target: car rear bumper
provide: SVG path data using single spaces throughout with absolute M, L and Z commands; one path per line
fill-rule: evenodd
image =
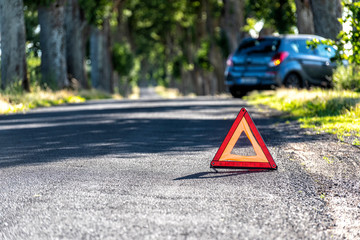
M 262 74 L 252 75 L 235 76 L 230 73 L 230 72 L 226 75 L 226 79 L 225 83 L 228 87 L 235 86 L 243 86 L 244 88 L 253 89 L 265 88 L 273 86 L 279 85 L 278 74 L 277 72 L 267 72 Z

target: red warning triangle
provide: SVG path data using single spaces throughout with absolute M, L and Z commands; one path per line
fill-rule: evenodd
M 274 161 L 267 147 L 255 125 L 249 114 L 245 108 L 242 108 L 240 111 L 231 128 L 220 147 L 210 165 L 213 168 L 240 168 L 273 169 L 277 169 L 277 166 Z M 243 131 L 250 141 L 254 149 L 256 156 L 242 156 L 230 154 Z

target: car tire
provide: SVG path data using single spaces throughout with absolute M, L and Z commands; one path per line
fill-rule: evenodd
M 284 86 L 288 88 L 294 88 L 299 89 L 303 87 L 303 82 L 301 78 L 298 74 L 294 73 L 290 73 L 286 78 L 284 82 Z
M 240 98 L 244 97 L 247 93 L 247 91 L 236 87 L 231 87 L 230 90 L 231 95 L 235 98 Z
M 334 87 L 334 83 L 331 81 L 330 80 L 327 84 L 326 88 L 329 89 L 333 89 Z

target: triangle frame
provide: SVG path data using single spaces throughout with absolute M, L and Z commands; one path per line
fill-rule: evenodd
M 210 168 L 234 168 L 257 169 L 269 169 L 276 170 L 277 166 L 260 134 L 253 121 L 246 109 L 242 108 L 239 113 L 234 122 L 232 126 L 210 164 Z M 255 156 L 242 156 L 231 154 L 231 152 L 239 138 L 242 132 L 245 132 L 253 147 L 256 154 Z

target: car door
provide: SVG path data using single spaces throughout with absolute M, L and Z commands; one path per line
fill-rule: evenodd
M 320 79 L 329 81 L 332 77 L 333 71 L 336 67 L 336 63 L 333 61 L 331 60 L 335 57 L 336 51 L 333 47 L 327 45 L 319 44 L 315 50 L 316 55 L 321 59 L 322 59 L 322 63 L 320 73 Z
M 330 64 L 330 60 L 324 57 L 317 54 L 317 50 L 310 48 L 307 43 L 307 39 L 299 39 L 293 40 L 290 44 L 291 46 L 297 53 L 294 58 L 299 62 L 302 68 L 303 72 L 310 82 L 312 82 L 316 84 L 320 84 L 324 80 L 326 75 L 329 71 L 328 67 Z

